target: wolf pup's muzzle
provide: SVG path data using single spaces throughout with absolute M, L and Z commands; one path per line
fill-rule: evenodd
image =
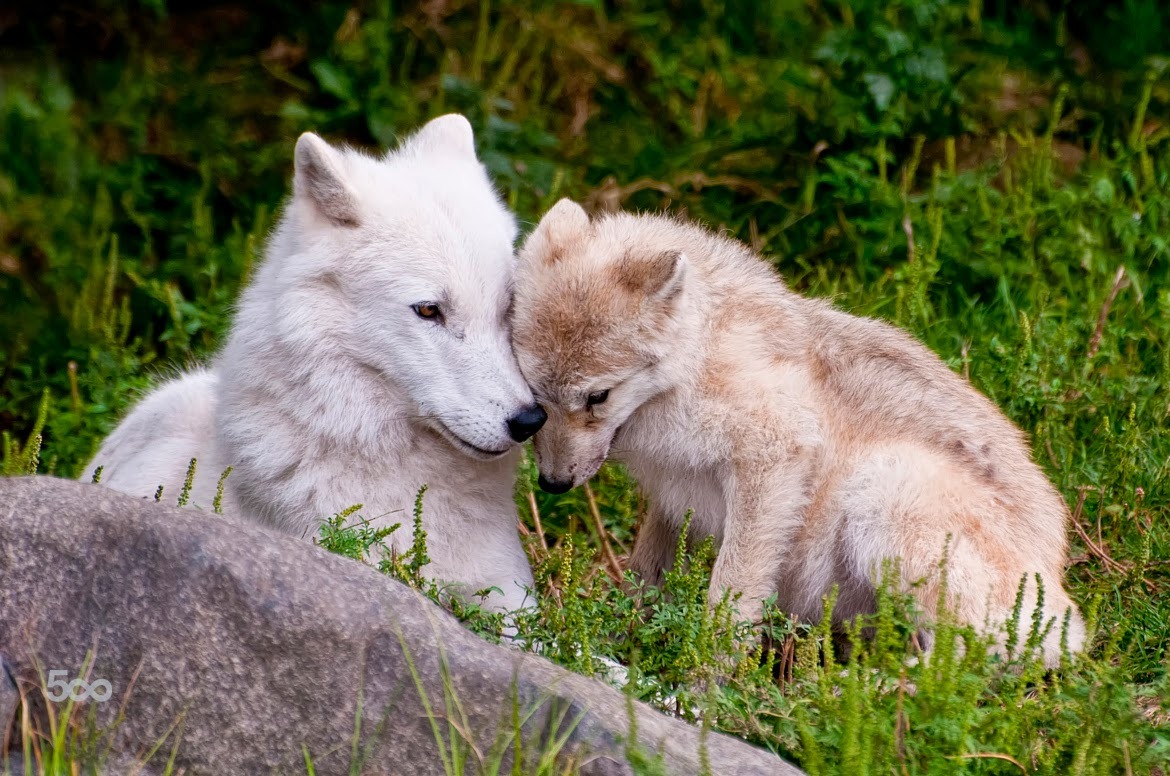
M 570 490 L 573 486 L 572 481 L 551 481 L 546 479 L 542 473 L 538 478 L 538 485 L 543 491 L 554 494 L 561 494 Z

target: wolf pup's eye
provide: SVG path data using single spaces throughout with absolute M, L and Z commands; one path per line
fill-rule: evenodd
M 419 303 L 412 305 L 412 308 L 419 317 L 428 320 L 432 320 L 441 321 L 443 316 L 441 309 L 436 303 Z
M 599 391 L 592 393 L 587 396 L 587 407 L 591 407 L 602 404 L 608 399 L 609 393 L 609 389 Z

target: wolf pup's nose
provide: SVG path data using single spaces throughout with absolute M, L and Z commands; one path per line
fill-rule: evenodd
M 523 442 L 535 434 L 544 424 L 547 419 L 547 414 L 541 405 L 533 404 L 507 420 L 507 425 L 511 438 L 517 442 Z
M 543 491 L 554 494 L 560 494 L 569 491 L 572 487 L 572 481 L 551 481 L 545 478 L 542 474 L 538 476 L 538 485 Z

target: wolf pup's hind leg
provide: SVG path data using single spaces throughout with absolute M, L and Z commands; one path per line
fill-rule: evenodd
M 1059 664 L 1062 626 L 1067 608 L 1072 607 L 1067 645 L 1074 652 L 1082 646 L 1085 630 L 1078 612 L 1060 585 L 1059 569 L 1053 569 L 1052 548 L 1037 547 L 1035 542 L 1021 540 L 1021 522 L 1006 503 L 964 471 L 912 444 L 894 444 L 871 450 L 859 460 L 851 476 L 843 482 L 837 504 L 844 514 L 843 555 L 848 558 L 856 575 L 874 578 L 886 559 L 900 558 L 901 583 L 911 590 L 928 620 L 936 619 L 942 581 L 941 566 L 945 551 L 946 605 L 960 622 L 998 636 L 996 649 L 1002 650 L 1022 578 L 1028 577 L 1020 618 L 1018 642 L 1023 647 L 1028 637 L 1037 600 L 1035 573 L 1045 580 L 1045 599 L 1042 613 L 1048 632 L 1039 647 L 1046 665 Z

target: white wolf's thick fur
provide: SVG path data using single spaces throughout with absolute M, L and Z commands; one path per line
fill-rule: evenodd
M 191 503 L 210 507 L 222 469 L 234 466 L 226 485 L 225 511 L 311 538 L 322 519 L 358 502 L 375 526 L 402 522 L 390 541 L 400 551 L 409 544 L 411 506 L 420 487 L 428 484 L 423 511 L 431 564 L 423 570 L 468 592 L 496 585 L 504 592 L 488 599 L 495 608 L 518 609 L 532 584 L 531 569 L 519 542 L 513 488 L 519 450 L 509 432 L 508 420 L 534 403 L 512 355 L 507 324 L 516 227 L 475 156 L 471 127 L 461 115 L 437 118 L 382 159 L 331 147 L 315 135 L 306 134 L 297 142 L 294 191 L 254 278 L 244 290 L 227 344 L 211 370 L 195 370 L 152 391 L 110 435 L 88 469 L 104 464 L 103 485 L 147 497 L 162 483 L 170 501 L 180 491 L 190 457 L 199 458 Z M 414 307 L 421 304 L 439 315 L 426 320 Z
M 586 482 L 609 454 L 627 464 L 652 503 L 629 563 L 653 581 L 669 566 L 685 510 L 694 509 L 692 536 L 714 535 L 720 545 L 710 588 L 715 601 L 726 588 L 743 594 L 741 613 L 755 618 L 763 599 L 776 592 L 781 606 L 805 619 L 820 619 L 822 596 L 840 585 L 836 616 L 847 619 L 873 606 L 873 579 L 885 559 L 901 558 L 902 579 L 928 581 L 914 592 L 929 616 L 939 598 L 937 565 L 949 535 L 948 591 L 961 619 L 977 627 L 995 627 L 1009 617 L 1022 577 L 1029 575 L 1021 625 L 1027 629 L 1036 600 L 1035 573 L 1044 580 L 1044 616 L 1056 622 L 1043 646 L 1048 663 L 1058 662 L 1063 617 L 1070 610 L 1069 646 L 1076 651 L 1084 640 L 1084 625 L 1061 583 L 1066 559 L 1067 505 L 1031 458 L 1025 437 L 994 405 L 918 342 L 890 325 L 836 311 L 827 302 L 800 297 L 743 245 L 692 225 L 658 216 L 611 215 L 592 222 L 580 207 L 564 199 L 546 215 L 520 252 L 512 336 L 522 371 L 550 418 L 534 439 L 543 484 L 556 492 Z

